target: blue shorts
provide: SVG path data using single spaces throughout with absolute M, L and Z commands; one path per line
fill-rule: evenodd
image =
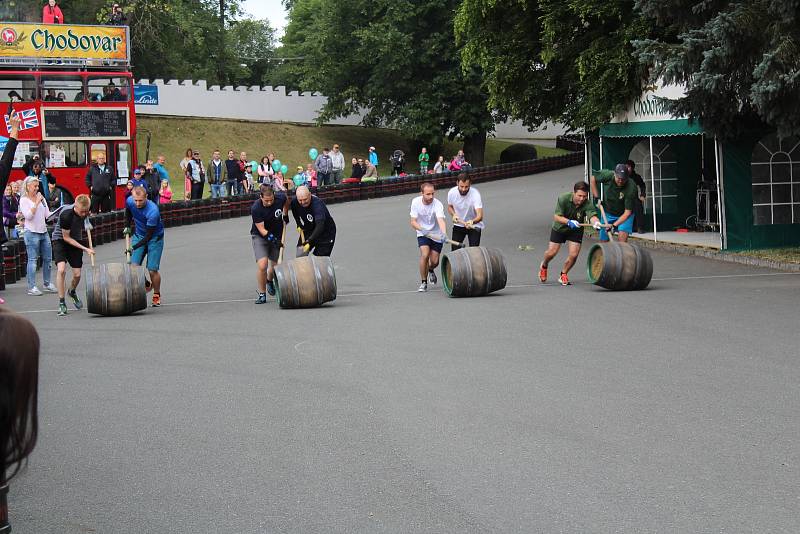
M 147 260 L 146 268 L 150 271 L 159 271 L 161 258 L 164 244 L 164 236 L 163 235 L 152 237 L 146 245 L 132 251 L 131 260 L 132 264 L 142 265 L 146 254 Z M 144 237 L 134 234 L 132 238 L 132 246 L 137 244 Z
M 625 232 L 629 234 L 633 232 L 634 215 L 632 213 L 618 228 L 620 232 Z M 599 233 L 599 237 L 601 241 L 608 241 L 609 239 L 608 235 L 605 229 L 601 229 Z M 606 215 L 609 225 L 616 221 L 621 217 L 617 216 L 614 216 L 610 214 L 606 213 Z
M 438 242 L 424 236 L 418 236 L 417 239 L 419 247 L 426 246 L 430 247 L 430 249 L 438 253 L 440 253 L 443 247 L 443 243 Z

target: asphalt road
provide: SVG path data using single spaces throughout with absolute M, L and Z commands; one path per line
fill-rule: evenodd
M 254 265 L 246 218 L 168 230 L 163 265 L 163 307 L 125 318 L 98 318 L 79 311 L 57 318 L 55 296 L 28 297 L 21 282 L 4 293 L 9 305 L 35 321 L 43 341 L 40 377 L 40 440 L 25 472 L 11 485 L 10 510 L 14 533 L 513 532 L 800 532 L 800 360 L 798 354 L 800 275 L 654 252 L 654 280 L 645 292 L 614 293 L 585 283 L 583 253 L 570 288 L 535 280 L 557 193 L 568 190 L 581 171 L 575 169 L 480 185 L 488 220 L 483 243 L 504 251 L 510 286 L 491 297 L 452 300 L 439 290 L 417 294 L 417 247 L 407 219 L 411 195 L 330 206 L 340 232 L 334 255 L 340 298 L 320 309 L 292 311 L 254 304 Z M 120 261 L 122 241 L 99 248 L 101 261 Z

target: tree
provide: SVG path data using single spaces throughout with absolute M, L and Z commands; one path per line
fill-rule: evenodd
M 487 107 L 487 97 L 480 83 L 480 70 L 476 68 L 462 69 L 453 33 L 453 16 L 459 0 L 430 0 L 422 3 L 405 0 L 293 0 L 284 45 L 284 54 L 303 57 L 304 61 L 283 66 L 282 72 L 295 75 L 302 89 L 320 91 L 329 97 L 319 117 L 320 122 L 364 112 L 363 124 L 371 126 L 392 126 L 413 139 L 431 145 L 441 144 L 446 138 L 463 137 L 465 151 L 473 164 L 482 165 L 487 132 L 493 128 L 496 119 Z
M 239 68 L 234 79 L 235 83 L 246 85 L 261 85 L 266 84 L 273 66 L 271 59 L 274 55 L 275 47 L 275 29 L 271 27 L 268 20 L 243 19 L 231 23 L 227 35 L 226 47 L 235 63 Z
M 455 20 L 456 36 L 463 45 L 461 58 L 465 69 L 478 65 L 483 71 L 483 84 L 489 96 L 489 104 L 532 128 L 540 127 L 545 121 L 561 122 L 574 129 L 598 127 L 640 94 L 644 70 L 633 55 L 632 39 L 648 37 L 653 30 L 649 21 L 635 12 L 633 0 L 542 0 L 537 2 L 525 0 L 463 0 Z
M 755 128 L 773 127 L 781 137 L 800 134 L 800 108 L 797 103 L 800 92 L 800 8 L 796 2 L 785 0 L 726 1 L 691 3 L 681 0 L 638 0 L 639 9 L 667 31 L 659 38 L 643 39 L 636 43 L 639 60 L 651 66 L 650 79 L 685 85 L 687 90 L 684 99 L 666 103 L 672 113 L 702 120 L 704 128 L 723 138 L 732 138 Z

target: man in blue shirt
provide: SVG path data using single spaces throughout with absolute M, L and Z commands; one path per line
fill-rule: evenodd
M 298 256 L 306 256 L 312 249 L 315 256 L 330 256 L 334 245 L 336 234 L 336 225 L 331 215 L 323 201 L 310 193 L 308 187 L 302 186 L 297 188 L 295 197 L 291 202 L 290 207 L 298 229 L 301 230 L 301 237 L 298 241 Z
M 288 213 L 289 203 L 285 194 L 281 192 L 274 192 L 269 184 L 260 184 L 260 198 L 255 201 L 251 208 L 252 223 L 250 231 L 253 248 L 257 265 L 257 275 L 258 297 L 254 304 L 261 304 L 266 303 L 266 292 L 272 295 L 276 294 L 273 282 L 275 266 L 279 260 L 285 223 L 289 222 Z
M 141 265 L 147 256 L 147 262 L 146 266 L 149 272 L 153 290 L 152 307 L 160 306 L 160 293 L 161 277 L 159 271 L 164 242 L 164 227 L 161 220 L 158 206 L 147 198 L 146 190 L 142 187 L 135 187 L 126 201 L 126 219 L 127 223 L 125 231 L 129 236 L 131 231 L 131 221 L 135 225 L 132 238 L 131 261 L 132 265 Z

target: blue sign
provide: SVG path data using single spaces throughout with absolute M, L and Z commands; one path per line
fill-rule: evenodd
M 138 84 L 134 86 L 134 100 L 136 105 L 159 105 L 158 89 L 158 85 L 142 85 Z

